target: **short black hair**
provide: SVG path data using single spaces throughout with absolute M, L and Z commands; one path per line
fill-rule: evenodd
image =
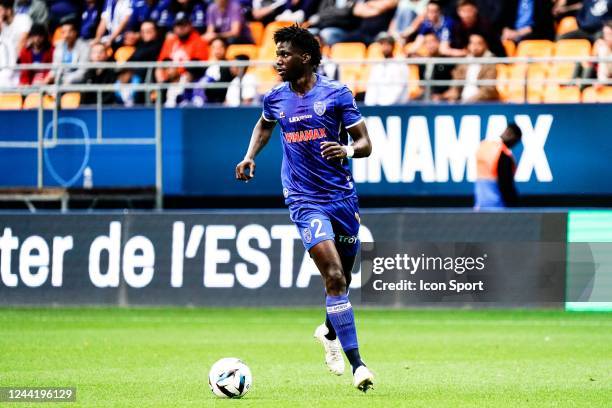
M 315 36 L 308 30 L 300 27 L 296 24 L 291 26 L 285 27 L 278 30 L 274 33 L 274 42 L 277 44 L 281 42 L 289 42 L 294 47 L 303 51 L 311 56 L 311 64 L 315 69 L 319 66 L 322 57 L 320 45 Z
M 11 9 L 11 11 L 14 7 L 14 0 L 1 0 L 0 2 L 0 6 L 3 6 L 4 8 Z
M 507 128 L 513 135 L 516 138 L 517 142 L 521 140 L 522 136 L 522 131 L 519 126 L 515 123 L 511 123 L 509 124 L 508 124 Z
M 473 7 L 478 8 L 478 6 L 475 0 L 459 0 L 457 3 L 456 7 L 459 8 L 468 5 L 475 6 Z
M 443 9 L 442 8 L 441 4 L 439 0 L 431 0 L 426 4 L 429 5 L 436 5 L 439 9 Z

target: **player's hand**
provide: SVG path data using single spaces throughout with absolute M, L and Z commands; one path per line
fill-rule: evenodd
M 337 158 L 342 159 L 347 157 L 346 151 L 342 145 L 336 142 L 327 141 L 320 144 L 322 157 L 328 160 Z
M 255 168 L 256 166 L 254 160 L 245 158 L 236 166 L 235 175 L 236 173 L 236 179 L 247 182 L 255 176 Z M 248 175 L 246 170 L 248 169 Z

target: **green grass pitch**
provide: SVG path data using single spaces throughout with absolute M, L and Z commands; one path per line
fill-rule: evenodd
M 208 407 L 463 407 L 612 407 L 612 314 L 545 311 L 393 310 L 356 310 L 358 331 L 363 357 L 377 376 L 374 390 L 364 395 L 352 387 L 350 373 L 337 378 L 326 371 L 320 346 L 312 339 L 312 332 L 323 316 L 323 309 L 183 309 L 175 308 L 87 309 L 0 309 L 0 386 L 77 386 L 77 403 L 29 404 L 35 407 Z M 241 400 L 222 400 L 213 396 L 207 385 L 207 370 L 218 357 L 242 357 L 252 370 L 254 381 L 252 390 Z M 22 408 L 28 404 L 3 404 Z

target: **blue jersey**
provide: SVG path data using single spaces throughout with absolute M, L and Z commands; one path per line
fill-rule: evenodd
M 274 88 L 263 97 L 263 119 L 272 122 L 278 122 L 280 126 L 283 151 L 283 159 L 281 175 L 286 205 L 297 201 L 330 202 L 356 196 L 348 161 L 336 159 L 328 160 L 322 157 L 320 145 L 322 141 L 334 141 L 345 145 L 349 142 L 346 130 L 360 123 L 363 119 L 357 107 L 351 91 L 344 85 L 317 74 L 315 86 L 302 97 L 291 90 L 290 84 L 286 82 Z

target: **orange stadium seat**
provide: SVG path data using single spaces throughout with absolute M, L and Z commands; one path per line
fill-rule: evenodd
M 247 72 L 253 75 L 257 78 L 257 87 L 258 93 L 262 95 L 269 91 L 273 87 L 281 81 L 279 76 L 274 68 L 270 66 L 258 66 L 254 67 L 250 67 Z
M 556 30 L 556 34 L 559 36 L 578 29 L 578 24 L 576 18 L 572 16 L 567 16 L 562 19 L 561 20 L 558 25 Z
M 15 93 L 7 93 L 3 94 L 0 94 L 0 110 L 20 110 L 22 106 L 22 98 L 21 94 Z
M 512 57 L 515 55 L 516 51 L 516 45 L 513 41 L 509 40 L 504 40 L 503 43 L 504 48 L 508 57 Z
M 554 55 L 562 57 L 588 57 L 591 52 L 591 45 L 589 41 L 585 39 L 569 39 L 565 40 L 560 40 L 555 43 Z M 557 63 L 551 63 L 549 74 L 550 79 L 557 79 L 561 82 L 572 79 L 576 64 L 572 62 L 561 62 Z
M 510 66 L 503 64 L 497 64 L 496 67 L 497 74 L 496 77 L 498 81 L 496 87 L 498 92 L 500 96 L 501 101 L 508 101 L 509 84 L 503 80 L 507 80 L 510 76 Z
M 121 63 L 126 61 L 131 57 L 135 50 L 135 47 L 131 46 L 122 46 L 116 50 L 114 54 L 114 58 L 116 62 Z
M 524 40 L 517 45 L 515 56 L 520 57 L 548 57 L 553 55 L 554 43 L 548 40 Z
M 419 67 L 416 65 L 409 65 L 409 83 L 408 88 L 409 98 L 412 100 L 419 98 L 423 93 L 423 88 L 417 83 L 420 79 L 419 72 Z
M 24 101 L 23 105 L 23 109 L 38 109 L 40 105 L 41 101 L 41 97 L 40 93 L 32 93 L 28 94 Z M 49 95 L 45 95 L 42 99 L 43 109 L 53 109 L 55 102 L 55 98 Z
M 383 59 L 383 55 L 382 55 L 380 43 L 374 42 L 367 47 L 366 56 L 367 59 Z M 396 42 L 394 50 L 394 57 L 401 57 L 402 53 L 402 48 L 400 44 Z
M 275 46 L 273 38 L 274 34 L 277 30 L 281 28 L 290 26 L 294 24 L 294 23 L 289 22 L 275 21 L 270 23 L 265 27 L 262 38 L 261 43 L 261 47 L 266 47 Z
M 68 92 L 70 93 L 66 93 L 61 97 L 60 101 L 60 105 L 62 109 L 75 109 L 79 107 L 80 106 L 81 94 L 78 92 Z
M 582 95 L 583 102 L 588 103 L 612 103 L 612 86 L 606 86 L 598 90 L 593 86 L 585 88 Z
M 509 67 L 508 74 L 508 78 L 514 81 L 508 84 L 507 99 L 510 102 L 521 103 L 525 102 L 532 103 L 541 103 L 543 91 L 547 74 L 547 69 L 544 65 L 538 64 L 530 65 L 528 69 L 524 64 L 515 64 Z M 525 99 L 525 85 L 522 81 L 527 78 L 527 96 Z
M 263 40 L 264 26 L 261 22 L 257 21 L 253 21 L 248 23 L 251 34 L 256 46 L 260 46 Z
M 363 60 L 366 56 L 366 47 L 363 43 L 353 42 L 347 43 L 336 43 L 331 48 L 331 59 L 335 61 L 358 60 Z M 363 90 L 363 81 L 368 79 L 363 77 L 363 65 L 358 63 L 359 64 L 346 64 L 340 65 L 339 71 L 340 73 L 340 80 L 344 83 L 355 93 Z
M 233 59 L 238 55 L 243 54 L 248 56 L 251 61 L 257 59 L 259 50 L 256 45 L 250 44 L 233 44 L 228 46 L 226 56 L 226 58 L 230 60 Z
M 565 87 L 554 85 L 547 86 L 543 96 L 543 101 L 546 103 L 580 103 L 581 99 L 581 95 L 579 87 L 575 86 L 569 86 Z
M 54 33 L 52 37 L 52 43 L 54 46 L 62 40 L 62 36 L 61 27 L 58 27 L 54 32 Z

